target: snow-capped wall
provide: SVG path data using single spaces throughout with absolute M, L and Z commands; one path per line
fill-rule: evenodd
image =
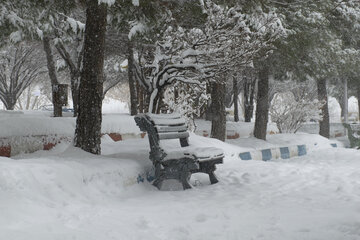
M 60 142 L 70 142 L 73 140 L 76 124 L 76 118 L 72 117 L 65 117 L 57 118 L 51 117 L 49 112 L 39 112 L 4 111 L 0 111 L 0 156 L 10 156 L 15 155 L 21 152 L 33 152 L 39 150 L 48 150 Z M 102 134 L 107 134 L 115 141 L 123 140 L 133 138 L 139 138 L 144 137 L 144 135 L 137 126 L 132 116 L 125 114 L 103 114 L 102 130 Z

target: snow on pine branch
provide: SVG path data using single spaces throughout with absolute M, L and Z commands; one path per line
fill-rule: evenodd
M 98 4 L 100 5 L 102 3 L 106 4 L 110 7 L 111 6 L 115 3 L 115 0 L 98 0 Z
M 131 27 L 128 35 L 129 40 L 130 40 L 138 33 L 142 33 L 147 31 L 148 29 L 148 27 L 144 24 L 142 22 L 136 21 L 134 21 L 129 23 Z

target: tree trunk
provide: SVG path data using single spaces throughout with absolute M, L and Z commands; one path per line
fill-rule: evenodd
M 358 107 L 358 119 L 360 122 L 360 85 L 358 85 L 357 88 L 357 93 Z
M 344 108 L 345 110 L 344 101 L 344 97 L 341 95 L 340 97 L 336 97 L 336 99 L 338 102 L 340 107 L 341 113 L 340 112 L 341 120 L 344 119 Z
M 328 100 L 326 86 L 326 79 L 321 79 L 317 81 L 318 100 L 324 103 L 325 104 L 321 107 L 322 117 L 323 117 L 322 121 L 319 121 L 320 130 L 319 133 L 322 136 L 328 138 L 330 137 L 330 124 L 329 119 Z
M 98 1 L 89 0 L 87 3 L 86 17 L 85 38 L 84 44 L 83 67 L 81 75 L 79 93 L 79 106 L 75 134 L 75 146 L 79 147 L 88 152 L 95 154 L 101 154 L 101 134 L 102 112 L 103 82 L 104 51 L 106 27 L 107 7 L 104 3 L 98 5 Z
M 254 101 L 255 89 L 256 79 L 255 79 L 251 77 L 245 76 L 244 87 L 244 107 L 245 109 L 244 114 L 245 122 L 251 122 L 252 117 L 253 115 L 254 105 Z
M 12 104 L 8 106 L 6 110 L 11 110 L 11 111 L 15 109 L 15 104 Z
M 343 100 L 344 108 L 343 112 L 344 116 L 344 123 L 348 123 L 348 87 L 347 80 L 345 77 L 344 82 L 344 93 Z
M 137 88 L 137 94 L 138 92 L 137 96 L 138 100 L 137 100 L 139 104 L 138 105 L 138 112 L 140 113 L 144 113 L 144 91 L 141 85 L 137 82 L 136 84 Z
M 133 116 L 137 114 L 138 112 L 137 92 L 136 91 L 136 81 L 134 71 L 134 59 L 133 44 L 131 40 L 129 40 L 128 43 L 128 78 L 130 93 L 130 114 Z
M 239 91 L 238 86 L 238 82 L 236 77 L 234 75 L 233 80 L 233 88 L 234 94 L 233 98 L 234 106 L 234 120 L 235 122 L 239 122 L 239 114 L 238 97 Z
M 14 110 L 15 108 L 16 102 L 17 100 L 15 96 L 14 95 L 14 94 L 9 95 L 11 96 L 6 97 L 6 101 L 4 103 L 6 110 Z
M 207 101 L 205 112 L 205 120 L 210 121 L 212 120 L 212 108 L 211 110 L 212 103 L 212 99 L 211 99 Z M 211 95 L 212 93 L 212 85 L 214 84 L 206 84 L 206 93 Z
M 149 99 L 149 105 L 148 112 L 151 113 L 156 113 L 156 109 L 158 98 L 159 93 L 159 89 L 157 88 L 156 88 L 151 92 Z
M 211 119 L 212 123 L 211 128 L 211 138 L 215 138 L 221 140 L 221 141 L 225 141 L 226 133 L 226 120 L 225 99 L 225 91 L 226 89 L 225 82 L 215 82 L 211 84 L 211 100 L 212 98 L 211 107 Z
M 73 107 L 74 111 L 73 116 L 77 118 L 79 106 L 79 88 L 80 74 L 77 72 L 74 73 L 71 73 L 71 91 L 73 103 Z
M 251 85 L 250 83 L 251 89 L 250 93 L 249 108 L 249 122 L 250 122 L 253 116 L 254 106 L 255 91 L 256 83 L 256 78 L 252 78 L 251 81 Z
M 254 131 L 254 135 L 256 138 L 266 140 L 267 125 L 268 121 L 269 107 L 269 100 L 268 102 L 269 96 L 269 67 L 267 64 L 263 64 L 263 65 L 259 71 L 258 90 L 257 97 L 256 114 Z
M 29 110 L 30 106 L 31 98 L 31 87 L 29 86 L 27 90 L 26 103 L 25 109 L 28 110 Z
M 159 90 L 158 98 L 156 108 L 156 114 L 158 114 L 162 113 L 162 112 L 164 105 L 164 100 L 163 102 L 164 96 L 164 89 L 160 89 L 162 90 Z
M 52 51 L 51 52 L 50 39 L 46 36 L 43 37 L 43 42 L 44 50 L 46 54 L 48 71 L 49 73 L 49 77 L 51 81 L 52 91 L 52 99 L 54 110 L 53 108 L 53 113 L 54 117 L 62 117 L 62 108 L 61 104 L 59 104 L 55 96 L 58 89 L 57 85 L 59 84 L 56 74 L 56 70 L 54 61 Z

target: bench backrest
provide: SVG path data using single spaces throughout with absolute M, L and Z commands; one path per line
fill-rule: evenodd
M 146 131 L 148 134 L 150 145 L 154 146 L 158 145 L 160 140 L 173 139 L 179 139 L 181 147 L 189 146 L 188 140 L 189 134 L 187 131 L 187 127 L 185 119 L 180 116 L 182 115 L 176 114 L 152 114 L 149 113 L 145 114 L 139 114 L 135 116 L 135 120 L 142 131 Z
M 189 133 L 187 132 L 187 128 L 186 123 L 184 118 L 183 118 L 178 114 L 147 114 L 147 115 L 154 126 L 158 135 L 159 139 L 159 140 L 168 139 L 182 139 L 187 138 L 189 137 Z

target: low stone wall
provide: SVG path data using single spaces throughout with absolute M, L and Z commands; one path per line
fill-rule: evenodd
M 342 123 L 331 123 L 330 126 L 330 137 L 333 138 L 342 137 L 347 135 L 346 129 L 345 128 Z M 303 132 L 313 134 L 318 134 L 319 132 L 319 124 L 317 123 L 305 123 L 307 124 L 303 124 L 299 129 L 298 132 Z
M 73 137 L 61 135 L 36 135 L 34 136 L 20 136 L 5 138 L 0 138 L 0 156 L 5 157 L 10 157 L 16 155 L 20 153 L 31 153 L 40 150 L 49 150 L 58 144 L 63 142 L 67 142 L 69 143 L 73 141 Z M 114 141 L 120 141 L 129 139 L 144 138 L 147 133 L 135 134 L 131 134 L 109 133 L 105 133 L 101 135 L 107 135 Z
M 226 133 L 226 139 L 236 139 L 240 138 L 240 134 L 234 130 L 227 130 Z M 210 133 L 207 130 L 203 130 L 202 132 L 202 136 L 205 137 L 210 137 Z

